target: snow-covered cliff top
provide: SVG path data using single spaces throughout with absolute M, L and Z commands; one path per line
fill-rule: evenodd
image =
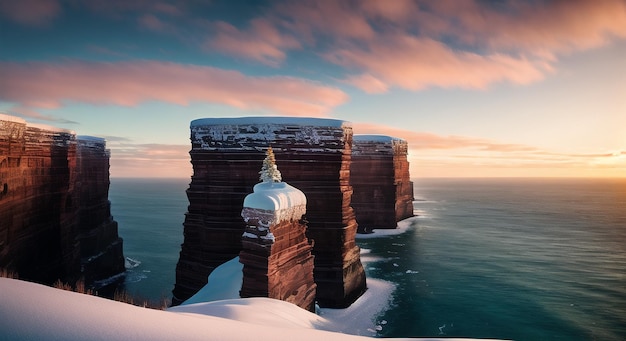
M 384 135 L 354 135 L 353 138 L 354 141 L 363 142 L 372 142 L 383 143 L 387 142 L 389 143 L 393 141 L 399 142 L 404 140 L 400 138 Z
M 249 117 L 223 118 L 202 118 L 191 121 L 190 127 L 194 127 L 212 125 L 246 125 L 263 124 L 286 125 L 314 126 L 327 127 L 351 127 L 351 123 L 343 120 L 319 118 L 301 117 L 258 117 L 253 116 Z
M 105 143 L 106 141 L 104 138 L 86 135 L 78 135 L 77 138 L 78 141 L 88 141 L 100 143 Z
M 106 146 L 106 141 L 104 138 L 92 136 L 84 135 L 78 135 L 77 138 L 78 145 L 80 148 L 84 147 L 102 150 L 105 150 Z
M 271 211 L 275 211 L 293 208 L 294 207 L 306 205 L 306 197 L 302 191 L 284 182 L 264 182 L 254 185 L 253 192 L 245 197 L 243 205 L 245 207 Z
M 206 118 L 192 121 L 190 125 L 192 146 L 192 151 L 250 151 L 261 150 L 271 144 L 278 150 L 282 151 L 286 149 L 307 152 L 324 152 L 343 153 L 346 149 L 346 142 L 352 135 L 352 127 L 350 122 L 332 119 L 291 117 L 242 117 L 238 118 Z
M 363 155 L 368 155 L 372 156 L 376 155 L 380 156 L 385 155 L 389 156 L 398 155 L 406 155 L 408 150 L 408 144 L 406 140 L 400 138 L 384 135 L 354 135 L 353 140 L 352 155 L 356 156 Z
M 73 130 L 66 129 L 48 125 L 39 123 L 31 123 L 19 117 L 14 116 L 0 113 L 0 121 L 4 121 L 18 123 L 26 124 L 27 127 L 32 128 L 49 131 L 55 133 L 59 133 L 76 134 Z
M 0 113 L 0 121 L 6 121 L 10 122 L 23 123 L 25 124 L 26 122 L 25 120 L 19 117 L 14 116 Z
M 56 133 L 62 133 L 71 134 L 75 135 L 75 131 L 71 130 L 57 127 L 44 124 L 36 123 L 27 123 L 27 128 L 33 128 L 37 129 L 44 130 Z

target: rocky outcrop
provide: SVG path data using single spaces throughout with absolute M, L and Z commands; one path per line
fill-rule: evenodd
M 284 178 L 289 179 L 290 184 L 304 192 L 307 198 L 308 239 L 313 240 L 313 253 L 315 257 L 314 279 L 317 285 L 317 300 L 322 307 L 347 307 L 366 290 L 364 273 L 355 239 L 357 224 L 351 204 L 350 167 L 352 139 L 352 129 L 350 123 L 328 119 L 312 119 L 288 117 L 248 117 L 231 119 L 202 119 L 191 122 L 191 136 L 192 148 L 190 152 L 194 173 L 188 191 L 189 205 L 184 224 L 184 239 L 177 268 L 173 302 L 179 302 L 190 297 L 207 283 L 208 275 L 214 268 L 238 255 L 241 248 L 241 238 L 245 225 L 240 216 L 244 198 L 258 181 L 258 169 L 264 157 L 264 151 L 271 145 Z
M 242 250 L 238 257 L 243 266 L 243 277 L 240 297 L 268 297 L 289 302 L 309 311 L 315 311 L 316 286 L 313 275 L 314 265 L 311 244 L 306 236 L 306 225 L 303 219 L 306 212 L 306 197 L 301 191 L 280 180 L 280 173 L 273 162 L 273 155 L 271 147 L 265 162 L 269 167 L 263 169 L 278 173 L 278 177 L 269 176 L 262 182 L 254 186 L 253 192 L 245 198 L 241 215 L 247 225 L 242 236 Z
M 360 230 L 358 232 L 368 232 L 375 228 L 396 228 L 397 222 L 413 216 L 413 184 L 410 180 L 409 165 L 407 158 L 408 145 L 405 140 L 388 136 L 376 135 L 355 135 L 352 149 L 351 182 L 353 188 L 352 205 L 355 211 Z
M 43 125 L 27 124 L 23 119 L 0 114 L 0 268 L 6 268 L 19 274 L 20 278 L 50 284 L 59 279 L 70 284 L 84 276 L 88 285 L 124 272 L 124 265 L 120 240 L 117 234 L 117 226 L 110 215 L 108 197 L 108 170 L 109 154 L 105 151 L 103 139 L 98 146 L 88 147 L 75 136 L 73 131 Z M 98 243 L 89 243 L 87 235 L 98 234 Z

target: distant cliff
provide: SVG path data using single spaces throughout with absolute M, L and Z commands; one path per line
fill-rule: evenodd
M 409 163 L 407 159 L 408 144 L 404 139 L 381 135 L 355 135 L 353 141 L 351 171 L 350 181 L 353 188 L 352 205 L 355 210 L 356 216 L 360 231 L 370 231 L 374 228 L 396 228 L 397 222 L 413 216 L 413 184 L 410 180 Z
M 59 279 L 70 284 L 83 277 L 88 286 L 101 286 L 112 280 L 121 278 L 125 270 L 121 239 L 118 235 L 117 226 L 110 213 L 110 204 L 108 200 L 109 178 L 109 154 L 103 139 L 92 137 L 76 137 L 74 132 L 44 125 L 28 124 L 22 119 L 0 114 L 0 268 L 6 268 L 19 274 L 20 278 L 48 284 Z

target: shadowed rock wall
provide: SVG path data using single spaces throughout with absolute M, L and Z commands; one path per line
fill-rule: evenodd
M 361 233 L 376 228 L 396 228 L 397 222 L 413 216 L 413 184 L 410 180 L 409 165 L 407 158 L 408 145 L 406 141 L 398 138 L 376 135 L 354 135 L 351 171 L 351 182 L 353 189 L 352 204 L 354 208 Z
M 317 299 L 320 305 L 330 307 L 347 307 L 366 290 L 365 276 L 355 239 L 357 224 L 350 202 L 352 191 L 350 184 L 350 170 L 352 131 L 350 124 L 339 120 L 267 117 L 250 117 L 233 119 L 204 119 L 191 122 L 192 148 L 190 152 L 194 173 L 187 194 L 190 202 L 184 225 L 184 239 L 176 272 L 176 282 L 173 302 L 179 302 L 190 297 L 207 283 L 208 274 L 216 267 L 238 255 L 241 248 L 241 237 L 245 227 L 240 215 L 244 198 L 259 180 L 258 171 L 264 157 L 265 150 L 271 145 L 284 178 L 307 196 L 308 237 L 314 244 L 315 267 L 314 276 L 317 287 Z
M 105 221 L 113 221 L 109 213 L 106 217 L 90 212 L 83 211 L 83 207 L 90 207 L 103 198 L 96 200 L 82 193 L 93 191 L 101 191 L 100 186 L 107 186 L 104 196 L 108 195 L 108 154 L 99 156 L 107 159 L 96 162 L 82 162 L 83 153 L 72 131 L 42 125 L 30 124 L 16 117 L 0 115 L 0 267 L 15 271 L 21 278 L 47 284 L 51 284 L 58 279 L 72 284 L 84 274 L 88 285 L 99 279 L 103 279 L 125 271 L 120 239 L 118 241 L 116 225 L 113 231 L 110 226 L 101 226 L 104 233 L 115 238 L 102 239 L 102 245 L 114 239 L 119 245 L 115 259 L 110 265 L 111 271 L 100 272 L 100 267 L 93 267 L 94 260 L 102 258 L 104 248 L 89 248 L 81 243 L 80 231 L 90 230 L 93 223 L 100 225 Z M 103 173 L 101 177 L 90 178 L 95 172 Z M 85 267 L 94 269 L 85 273 Z
M 82 273 L 87 283 L 95 283 L 96 287 L 106 285 L 111 281 L 121 280 L 125 270 L 123 252 L 123 242 L 118 233 L 118 224 L 113 219 L 110 209 L 111 205 L 108 196 L 110 183 L 109 176 L 109 166 L 110 154 L 106 147 L 106 143 L 104 139 L 87 136 L 78 136 L 77 150 L 78 152 L 77 165 L 78 180 L 77 187 L 79 201 L 78 205 L 79 221 L 76 239 L 79 243 L 80 249 Z

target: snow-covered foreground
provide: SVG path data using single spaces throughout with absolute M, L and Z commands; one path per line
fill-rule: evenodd
M 338 322 L 303 310 L 289 303 L 266 298 L 236 299 L 193 304 L 166 311 L 138 307 L 97 297 L 65 291 L 37 284 L 12 279 L 0 278 L 0 340 L 138 340 L 244 340 L 248 339 L 265 340 L 322 340 L 326 341 L 341 340 L 367 340 L 372 338 L 319 330 L 331 328 Z
M 378 329 L 383 328 L 387 321 L 375 321 L 376 317 L 388 307 L 392 293 L 395 288 L 394 284 L 383 280 L 367 278 L 367 284 L 368 290 L 354 303 L 346 309 L 338 309 L 322 308 L 318 310 L 319 315 L 314 325 L 315 329 L 340 332 L 355 335 L 375 336 Z M 235 258 L 221 265 L 210 274 L 207 285 L 180 306 L 168 309 L 172 311 L 187 312 L 197 312 L 197 309 L 206 310 L 208 305 L 198 303 L 207 302 L 225 301 L 232 302 L 238 301 L 242 280 L 242 265 L 239 261 L 239 257 Z M 240 319 L 239 318 L 228 316 L 230 318 Z

